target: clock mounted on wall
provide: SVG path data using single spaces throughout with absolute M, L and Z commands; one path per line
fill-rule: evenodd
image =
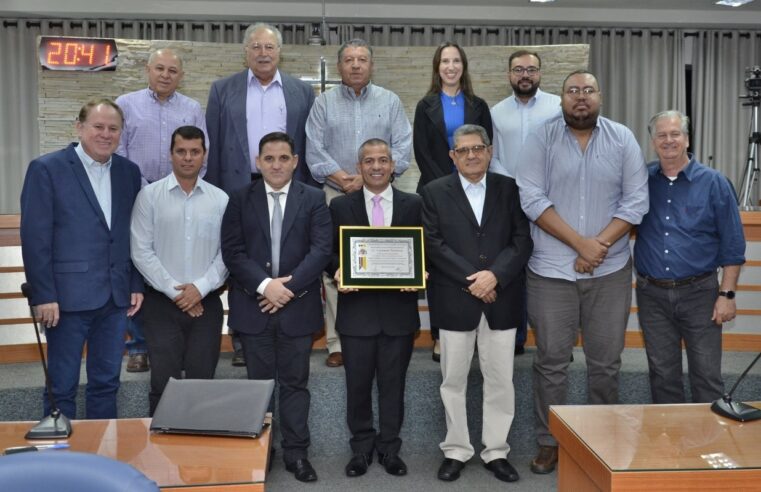
M 52 36 L 41 36 L 39 46 L 39 60 L 43 69 L 69 71 L 115 71 L 117 64 L 118 53 L 115 40 L 108 38 L 87 38 Z

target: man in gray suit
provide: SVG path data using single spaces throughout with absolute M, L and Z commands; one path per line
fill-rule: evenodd
M 205 180 L 221 188 L 229 194 L 235 189 L 247 185 L 249 176 L 257 180 L 260 176 L 255 164 L 259 141 L 263 135 L 276 131 L 285 132 L 294 139 L 294 155 L 305 156 L 305 124 L 314 100 L 314 91 L 310 85 L 278 70 L 282 36 L 277 28 L 268 24 L 258 23 L 248 27 L 244 36 L 245 55 L 248 69 L 216 81 L 211 85 L 206 112 L 206 122 L 210 145 Z M 295 180 L 314 184 L 305 161 L 301 159 L 294 176 Z
M 229 195 L 236 189 L 246 186 L 262 177 L 255 163 L 259 153 L 259 142 L 264 135 L 277 131 L 286 132 L 294 141 L 293 155 L 305 156 L 305 124 L 314 100 L 314 91 L 310 85 L 278 70 L 282 36 L 277 28 L 269 24 L 257 23 L 248 27 L 244 36 L 244 47 L 248 69 L 216 81 L 211 85 L 206 112 L 206 125 L 210 144 L 207 161 L 206 181 L 222 189 Z M 294 180 L 316 185 L 303 157 L 293 175 Z M 234 366 L 245 366 L 245 361 L 241 344 L 235 333 L 231 331 L 233 346 L 235 353 L 232 362 Z

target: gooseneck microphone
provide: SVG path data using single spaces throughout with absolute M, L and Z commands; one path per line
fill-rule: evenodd
M 719 415 L 738 421 L 745 422 L 757 420 L 761 419 L 761 409 L 756 408 L 745 403 L 739 402 L 733 402 L 732 397 L 739 384 L 745 377 L 749 371 L 761 357 L 760 352 L 737 380 L 729 392 L 721 398 L 714 401 L 711 406 L 711 410 Z

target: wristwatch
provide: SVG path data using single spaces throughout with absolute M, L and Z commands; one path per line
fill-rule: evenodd
M 730 300 L 734 299 L 735 297 L 735 291 L 730 290 L 728 291 L 719 291 L 718 295 L 721 296 L 725 297 Z

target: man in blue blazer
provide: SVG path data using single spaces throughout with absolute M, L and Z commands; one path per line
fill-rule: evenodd
M 221 188 L 228 193 L 247 184 L 250 177 L 255 179 L 260 176 L 255 164 L 259 141 L 264 135 L 274 131 L 285 132 L 294 139 L 294 154 L 302 157 L 294 176 L 295 180 L 315 185 L 304 159 L 305 153 L 305 124 L 315 98 L 311 85 L 277 70 L 282 42 L 282 35 L 276 27 L 258 22 L 247 29 L 243 38 L 248 69 L 214 82 L 211 87 L 206 112 L 206 121 L 210 144 L 205 180 Z
M 286 133 L 275 132 L 264 136 L 259 143 L 259 154 L 256 161 L 263 178 L 232 193 L 221 225 L 222 255 L 230 274 L 229 311 L 228 325 L 241 336 L 249 379 L 276 379 L 279 385 L 279 408 L 283 455 L 286 467 L 299 480 L 305 482 L 316 481 L 317 475 L 306 457 L 309 444 L 308 418 L 310 395 L 307 386 L 313 333 L 322 329 L 323 323 L 320 283 L 321 274 L 332 257 L 332 224 L 323 191 L 291 179 L 299 161 L 292 140 Z
M 85 104 L 80 111 L 76 125 L 80 143 L 35 159 L 29 164 L 21 196 L 21 238 L 26 277 L 31 289 L 30 302 L 35 308 L 36 315 L 46 329 L 51 387 L 59 409 L 69 418 L 76 418 L 76 399 L 83 348 L 86 342 L 88 347 L 87 364 L 86 419 L 117 418 L 116 402 L 127 318 L 138 311 L 142 303 L 143 281 L 130 259 L 130 219 L 133 203 L 140 188 L 140 171 L 136 164 L 114 153 L 118 146 L 123 125 L 123 115 L 119 107 L 109 99 L 96 99 Z M 45 397 L 45 414 L 49 412 L 48 401 Z

